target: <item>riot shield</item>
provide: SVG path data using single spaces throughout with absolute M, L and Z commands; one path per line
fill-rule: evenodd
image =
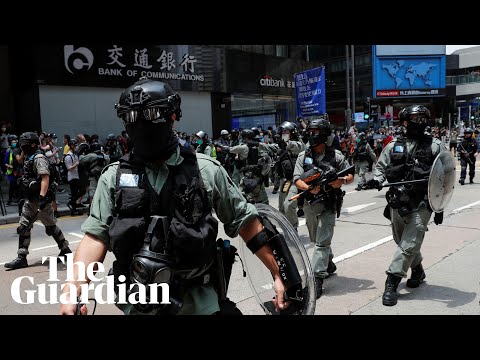
M 276 312 L 271 301 L 275 296 L 275 292 L 273 288 L 274 282 L 270 272 L 257 256 L 253 254 L 246 246 L 245 242 L 241 241 L 240 250 L 244 263 L 248 281 L 255 298 L 267 315 L 313 315 L 315 310 L 316 297 L 315 296 L 315 281 L 313 271 L 307 254 L 298 234 L 293 227 L 284 216 L 279 211 L 268 205 L 262 204 L 255 204 L 260 216 L 266 216 L 275 227 L 279 234 L 283 235 L 284 240 L 296 266 L 301 284 L 295 292 L 294 298 L 291 302 L 290 308 L 279 313 Z M 291 292 L 288 297 L 292 298 Z
M 430 206 L 434 212 L 438 213 L 443 211 L 450 201 L 453 194 L 454 184 L 456 175 L 455 170 L 455 162 L 451 153 L 447 151 L 442 151 L 436 158 L 432 166 L 428 183 L 428 198 Z

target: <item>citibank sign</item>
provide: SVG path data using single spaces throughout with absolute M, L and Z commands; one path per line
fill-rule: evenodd
M 294 88 L 295 86 L 294 82 L 292 81 L 286 81 L 283 79 L 274 79 L 271 77 L 267 75 L 264 76 L 264 77 L 259 80 L 260 86 L 265 87 L 287 88 Z

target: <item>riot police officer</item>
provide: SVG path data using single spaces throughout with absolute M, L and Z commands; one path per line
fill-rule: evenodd
M 82 226 L 85 235 L 76 252 L 74 261 L 82 261 L 87 265 L 95 261 L 103 261 L 107 251 L 112 250 L 116 258 L 113 267 L 113 274 L 116 280 L 126 279 L 127 284 L 152 283 L 169 283 L 171 306 L 160 305 L 145 309 L 130 303 L 123 305 L 117 304 L 127 315 L 147 311 L 152 314 L 213 314 L 220 310 L 217 289 L 211 284 L 214 278 L 210 273 L 214 256 L 218 222 L 211 214 L 214 209 L 228 236 L 241 236 L 272 273 L 277 296 L 274 302 L 277 309 L 289 305 L 282 300 L 285 289 L 271 249 L 264 241 L 270 239 L 259 218 L 255 206 L 248 203 L 217 161 L 208 156 L 179 145 L 178 139 L 173 132 L 173 124 L 181 118 L 181 99 L 167 83 L 142 78 L 122 92 L 117 109 L 118 116 L 122 119 L 133 142 L 133 150 L 117 163 L 111 164 L 105 168 L 99 180 L 89 216 Z M 61 314 L 74 314 L 76 304 L 61 305 Z M 65 291 L 73 285 L 77 288 L 86 282 L 78 280 L 65 287 Z M 162 228 L 156 231 L 159 222 Z
M 263 147 L 264 144 L 259 142 L 258 136 L 253 129 L 244 129 L 241 133 L 243 144 L 234 148 L 230 148 L 230 152 L 235 152 L 239 155 L 239 159 L 244 158 L 236 163 L 242 175 L 240 186 L 248 202 L 255 203 L 261 203 L 268 204 L 269 202 L 264 183 L 264 177 L 269 173 L 271 160 L 265 147 Z
M 19 143 L 24 157 L 24 174 L 21 179 L 22 190 L 26 197 L 22 210 L 20 221 L 20 226 L 16 229 L 19 236 L 18 257 L 4 266 L 10 269 L 16 269 L 28 267 L 27 256 L 29 253 L 28 249 L 31 241 L 31 230 L 34 221 L 38 218 L 45 227 L 46 234 L 53 237 L 57 244 L 60 250 L 59 257 L 71 253 L 68 242 L 65 238 L 62 232 L 56 225 L 56 220 L 52 206 L 57 185 L 51 177 L 50 165 L 47 158 L 40 149 L 40 141 L 38 135 L 32 132 L 22 133 L 19 139 Z
M 279 147 L 275 170 L 276 174 L 280 178 L 279 191 L 279 211 L 284 214 L 294 228 L 298 228 L 297 201 L 288 201 L 287 196 L 293 183 L 293 177 L 296 161 L 299 153 L 305 150 L 305 145 L 298 138 L 299 133 L 297 125 L 291 122 L 286 121 L 279 126 L 278 132 L 281 137 L 279 139 Z
M 464 130 L 464 139 L 458 144 L 457 151 L 461 166 L 461 172 L 459 182 L 462 185 L 464 185 L 467 171 L 467 166 L 469 166 L 469 179 L 472 185 L 475 174 L 475 163 L 477 154 L 480 153 L 480 147 L 477 149 L 477 144 L 473 138 L 473 131 L 470 127 Z
M 395 306 L 398 300 L 397 288 L 402 279 L 407 277 L 408 268 L 412 269 L 410 278 L 407 282 L 407 287 L 417 288 L 426 276 L 422 264 L 423 257 L 420 251 L 432 212 L 427 197 L 427 183 L 394 186 L 390 187 L 386 195 L 388 204 L 384 214 L 391 221 L 394 240 L 398 246 L 389 267 L 386 272 L 387 276 L 382 302 L 386 306 Z M 389 183 L 428 178 L 434 160 L 443 151 L 449 151 L 440 140 L 424 133 L 431 118 L 430 112 L 424 105 L 413 105 L 402 109 L 399 113 L 401 124 L 406 127 L 406 136 L 397 138 L 385 146 L 377 162 L 373 179 L 369 181 L 369 186 L 381 189 L 382 184 L 386 179 Z M 443 213 L 435 213 L 435 224 L 441 224 L 443 220 Z
M 359 191 L 363 188 L 362 187 L 366 182 L 366 178 L 365 176 L 369 169 L 369 160 L 375 163 L 376 159 L 376 155 L 366 140 L 366 136 L 364 132 L 361 132 L 357 137 L 356 141 L 356 145 L 352 156 L 356 166 L 356 172 L 359 176 L 359 181 L 358 179 L 356 190 Z
M 309 203 L 313 196 L 322 191 L 319 186 L 311 189 L 305 200 L 304 207 L 306 222 L 311 241 L 315 240 L 315 248 L 312 260 L 312 266 L 315 274 L 317 287 L 317 299 L 322 295 L 324 279 L 335 271 L 336 267 L 332 260 L 333 256 L 331 246 L 336 218 L 340 212 L 344 192 L 340 190 L 341 186 L 353 182 L 354 175 L 349 174 L 328 184 L 332 188 L 320 201 Z M 295 167 L 293 178 L 294 183 L 300 191 L 310 190 L 310 186 L 300 179 L 301 175 L 314 167 L 332 169 L 337 172 L 347 169 L 349 165 L 342 153 L 332 147 L 333 140 L 330 123 L 325 118 L 321 117 L 310 122 L 306 129 L 309 134 L 309 147 L 298 155 Z M 298 192 L 290 189 L 289 199 Z
M 79 155 L 79 164 L 84 166 L 87 170 L 89 182 L 88 190 L 88 201 L 90 205 L 96 190 L 98 182 L 101 172 L 105 166 L 109 164 L 110 160 L 108 155 L 103 152 L 103 149 L 99 142 L 95 142 L 89 145 L 89 153 L 85 155 Z
M 196 133 L 197 139 L 197 143 L 198 145 L 195 152 L 204 154 L 208 156 L 215 157 L 213 151 L 210 140 L 207 134 L 203 131 L 200 131 Z

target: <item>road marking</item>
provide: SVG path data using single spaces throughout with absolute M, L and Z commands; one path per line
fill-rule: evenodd
M 363 204 L 347 208 L 343 208 L 341 211 L 341 213 L 352 213 L 356 211 L 360 210 L 369 206 L 376 204 L 375 202 L 373 203 Z
M 34 222 L 34 225 L 38 225 L 42 227 L 44 227 L 46 226 L 42 224 L 44 223 L 40 223 L 42 222 L 38 220 L 39 221 Z
M 355 190 L 355 191 L 346 192 L 345 195 L 349 195 L 348 194 L 359 192 Z
M 51 246 L 47 246 L 31 249 L 31 251 L 43 250 L 44 249 L 58 247 L 58 245 L 49 245 Z M 68 234 L 79 238 L 83 238 L 84 235 L 76 233 L 70 232 L 72 233 L 68 233 Z M 81 240 L 78 240 L 74 241 L 69 241 L 69 244 L 72 244 L 81 242 Z M 0 262 L 0 266 L 5 264 L 7 262 L 2 262 L 1 264 Z
M 31 251 L 41 250 L 49 248 L 58 247 L 58 245 L 49 245 L 51 246 L 47 246 L 31 249 Z M 75 241 L 70 241 L 69 244 L 77 243 L 81 241 L 82 240 L 79 240 Z
M 84 236 L 83 234 L 73 233 L 75 232 L 69 232 L 68 234 L 82 239 Z
M 463 210 L 480 204 L 480 201 L 477 201 L 475 202 L 462 207 L 456 209 L 451 212 L 451 214 L 455 214 Z
M 362 247 L 359 248 L 348 252 L 344 254 L 334 258 L 331 260 L 335 263 L 337 263 L 357 255 L 371 249 L 383 244 L 393 239 L 392 235 L 386 237 Z

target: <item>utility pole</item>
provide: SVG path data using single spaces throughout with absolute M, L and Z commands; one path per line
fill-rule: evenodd
M 346 63 L 346 84 L 347 90 L 346 88 L 347 102 L 347 106 L 345 114 L 345 126 L 347 131 L 350 128 L 349 123 L 351 122 L 350 93 L 350 76 L 349 51 L 349 45 L 345 45 L 346 57 L 345 55 Z
M 351 45 L 351 54 L 352 78 L 352 113 L 355 114 L 356 110 L 356 92 L 355 73 L 355 60 L 354 49 L 354 45 Z M 350 128 L 350 127 L 351 126 L 347 127 Z

